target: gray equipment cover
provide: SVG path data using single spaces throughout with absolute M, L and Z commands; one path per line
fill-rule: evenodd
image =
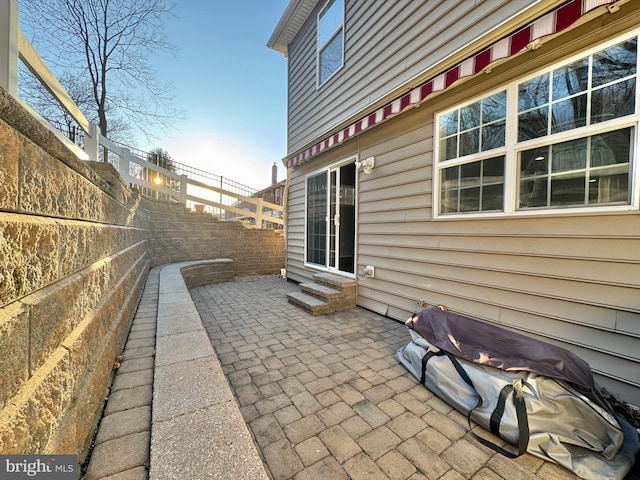
M 637 433 L 631 426 L 617 418 L 596 387 L 588 364 L 565 349 L 492 325 L 434 308 L 425 310 L 406 322 L 414 340 L 395 354 L 398 360 L 430 390 L 469 418 L 519 448 L 519 454 L 527 452 L 559 464 L 585 479 L 608 479 L 621 480 L 632 467 L 640 446 Z M 488 445 L 504 454 L 514 456 L 495 445 Z M 487 445 L 486 440 L 475 437 Z

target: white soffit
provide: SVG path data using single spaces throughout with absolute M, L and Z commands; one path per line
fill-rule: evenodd
M 267 43 L 267 47 L 288 56 L 288 46 L 297 34 L 310 15 L 318 1 L 316 0 L 291 0 L 279 22 Z

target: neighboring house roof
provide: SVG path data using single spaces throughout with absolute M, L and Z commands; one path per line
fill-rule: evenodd
M 288 46 L 295 37 L 307 19 L 317 3 L 317 0 L 291 0 L 268 42 L 267 47 L 282 53 L 287 57 L 288 55 Z
M 280 181 L 260 190 L 253 194 L 252 196 L 257 197 L 263 194 L 275 189 L 276 188 L 284 186 L 286 184 L 286 180 L 282 180 Z

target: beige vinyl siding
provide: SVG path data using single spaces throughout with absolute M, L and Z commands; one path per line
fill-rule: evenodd
M 393 2 L 378 0 L 363 2 L 345 0 L 345 30 L 344 67 L 318 89 L 316 77 L 316 21 L 318 11 L 326 2 L 320 2 L 290 46 L 289 69 L 288 150 L 290 154 L 307 145 L 403 84 L 492 29 L 511 16 L 537 2 L 533 0 L 489 0 L 479 1 L 429 0 L 421 2 Z
M 376 156 L 376 173 L 359 181 L 358 271 L 365 265 L 375 265 L 376 279 L 359 278 L 358 305 L 403 321 L 416 310 L 417 300 L 425 300 L 432 305 L 443 303 L 459 313 L 495 323 L 573 350 L 590 363 L 595 372 L 604 375 L 604 384 L 614 379 L 625 379 L 608 386 L 639 402 L 640 369 L 640 214 L 633 214 L 556 217 L 477 219 L 433 222 L 431 218 L 432 113 L 417 109 L 360 139 L 361 156 Z M 425 131 L 428 137 L 418 140 Z M 369 146 L 367 139 L 378 143 Z
M 287 262 L 287 277 L 293 280 L 301 281 L 305 278 L 304 263 L 304 246 L 305 224 L 305 190 L 304 177 L 300 177 L 296 181 L 292 181 L 289 187 L 287 202 L 287 232 L 286 236 Z
M 364 265 L 375 265 L 375 279 L 358 277 L 358 305 L 403 322 L 417 309 L 417 300 L 424 300 L 431 305 L 444 304 L 455 312 L 508 328 L 568 348 L 590 363 L 599 383 L 633 404 L 640 406 L 640 216 L 637 212 L 564 216 L 538 216 L 503 218 L 478 218 L 432 221 L 433 121 L 436 113 L 482 92 L 491 90 L 524 74 L 528 68 L 543 66 L 590 44 L 589 38 L 603 39 L 608 36 L 599 27 L 614 24 L 609 31 L 618 33 L 638 22 L 628 16 L 602 17 L 572 32 L 571 41 L 560 36 L 538 52 L 521 56 L 496 68 L 490 75 L 481 75 L 384 123 L 292 170 L 288 240 L 290 251 L 288 266 L 298 280 L 309 279 L 314 272 L 304 268 L 304 175 L 358 151 L 360 158 L 375 156 L 376 164 L 372 175 L 360 175 L 358 185 L 357 272 L 362 272 Z

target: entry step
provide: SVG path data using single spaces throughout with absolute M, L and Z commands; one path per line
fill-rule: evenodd
M 321 315 L 335 311 L 328 303 L 314 296 L 301 292 L 292 292 L 287 294 L 288 302 L 294 304 L 313 315 Z

